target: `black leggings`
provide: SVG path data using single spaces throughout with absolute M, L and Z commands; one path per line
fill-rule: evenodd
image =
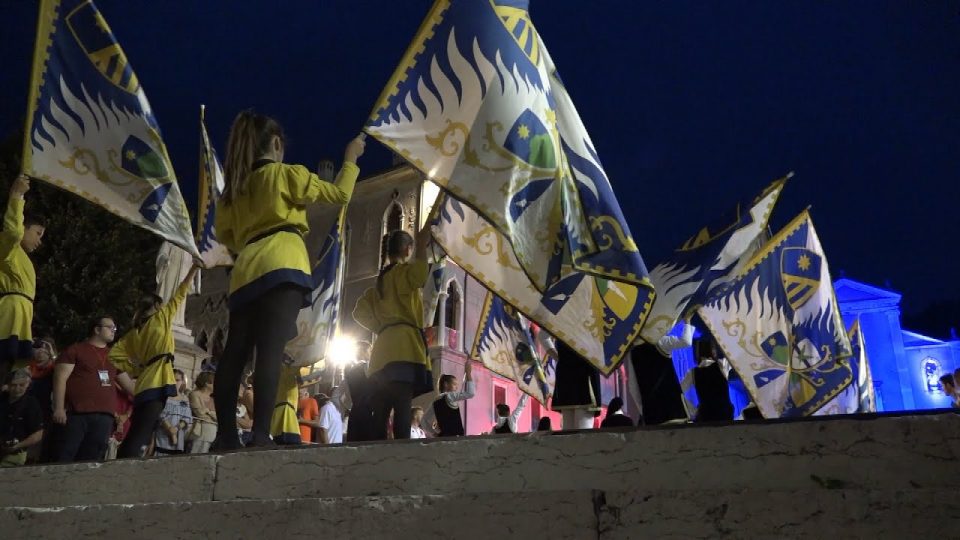
M 228 339 L 221 358 L 217 366 L 214 400 L 218 423 L 218 449 L 229 449 L 239 447 L 236 419 L 237 394 L 245 364 L 256 353 L 253 390 L 254 396 L 252 439 L 253 444 L 262 444 L 269 440 L 271 418 L 276 402 L 282 360 L 286 343 L 296 335 L 296 320 L 303 303 L 306 292 L 304 288 L 290 284 L 284 284 L 271 289 L 247 304 L 230 312 Z
M 408 382 L 401 382 L 391 381 L 380 384 L 372 397 L 373 419 L 372 433 L 375 440 L 382 440 L 386 439 L 388 425 L 391 409 L 393 412 L 393 429 L 394 439 L 409 439 L 411 428 L 411 407 L 413 395 L 413 384 Z
M 167 398 L 163 397 L 134 405 L 130 421 L 130 426 L 122 443 L 117 451 L 117 458 L 142 457 L 146 448 L 149 444 L 158 426 Z

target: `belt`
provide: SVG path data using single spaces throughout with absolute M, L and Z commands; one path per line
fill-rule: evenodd
M 0 292 L 0 298 L 1 298 L 5 296 L 18 296 L 22 297 L 26 299 L 32 303 L 34 302 L 34 299 L 27 295 L 23 293 L 19 292 Z
M 246 247 L 254 243 L 281 232 L 287 232 L 295 234 L 302 238 L 300 231 L 296 226 L 290 225 L 284 225 L 264 232 L 255 236 L 246 243 Z
M 175 358 L 173 354 L 169 353 L 163 353 L 155 356 L 150 359 L 144 366 L 145 367 L 149 366 L 157 362 L 162 361 L 168 361 L 172 362 Z

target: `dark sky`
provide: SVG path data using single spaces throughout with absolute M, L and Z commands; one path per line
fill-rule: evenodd
M 834 273 L 902 291 L 904 312 L 918 311 L 937 299 L 960 298 L 956 242 L 960 216 L 960 1 L 672 1 L 668 2 L 532 0 L 531 14 L 589 130 L 648 266 L 652 266 L 711 217 L 790 170 L 797 171 L 771 221 L 776 229 L 809 204 Z M 123 46 L 156 112 L 186 197 L 195 199 L 198 104 L 207 104 L 210 134 L 222 154 L 230 121 L 238 110 L 252 106 L 279 118 L 291 140 L 286 159 L 313 167 L 321 157 L 341 158 L 343 145 L 357 132 L 432 2 L 425 0 L 286 0 L 97 0 L 98 5 Z M 36 0 L 0 0 L 0 136 L 22 126 L 35 28 Z M 388 153 L 373 142 L 361 162 L 364 175 L 389 166 Z

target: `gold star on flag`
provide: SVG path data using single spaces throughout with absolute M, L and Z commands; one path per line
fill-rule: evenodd
M 809 269 L 811 262 L 809 258 L 805 253 L 798 259 L 798 266 L 801 270 L 805 271 Z
M 132 161 L 136 159 L 137 157 L 136 153 L 132 150 L 128 150 L 125 155 L 128 160 Z
M 777 343 L 775 338 L 771 338 L 768 340 L 768 344 L 771 346 L 775 346 Z
M 528 126 L 521 124 L 518 128 L 518 135 L 520 138 L 525 140 L 529 138 L 530 134 L 530 131 Z

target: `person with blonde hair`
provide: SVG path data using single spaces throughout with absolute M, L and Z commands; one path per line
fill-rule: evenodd
M 363 135 L 356 138 L 346 146 L 342 167 L 334 183 L 325 182 L 303 166 L 284 164 L 285 136 L 278 121 L 247 109 L 238 114 L 231 127 L 224 164 L 225 188 L 218 202 L 215 224 L 217 239 L 237 255 L 230 278 L 228 303 L 229 315 L 228 339 L 217 369 L 218 387 L 226 389 L 238 388 L 245 363 L 256 352 L 252 438 L 249 446 L 273 446 L 270 436 L 272 414 L 277 398 L 285 344 L 297 334 L 296 320 L 308 294 L 314 287 L 309 259 L 303 239 L 308 232 L 307 206 L 314 203 L 345 205 L 350 201 L 359 172 L 356 162 L 363 153 L 365 145 Z M 218 421 L 218 440 L 211 450 L 220 451 L 240 448 L 242 444 L 236 433 L 236 394 L 231 391 L 217 393 L 214 397 Z

